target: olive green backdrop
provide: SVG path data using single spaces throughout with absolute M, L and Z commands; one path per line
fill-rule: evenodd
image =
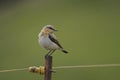
M 0 3 L 0 70 L 6 69 L 23 68 L 33 66 L 37 66 L 44 65 L 44 56 L 47 51 L 40 47 L 38 43 L 38 34 L 43 26 L 47 24 L 53 25 L 59 31 L 55 33 L 58 39 L 65 49 L 69 51 L 67 55 L 57 50 L 53 55 L 53 66 L 81 65 L 98 64 L 120 64 L 120 5 L 118 0 L 33 0 L 25 1 L 21 0 L 17 1 L 13 0 L 9 1 L 10 0 L 2 0 Z M 61 69 L 57 70 L 57 73 L 53 73 L 52 80 L 108 80 L 120 80 L 120 67 L 106 67 L 104 68 L 88 68 L 66 69 Z M 44 80 L 42 75 L 29 73 L 28 71 L 15 71 L 17 72 L 12 72 L 0 73 L 0 80 Z

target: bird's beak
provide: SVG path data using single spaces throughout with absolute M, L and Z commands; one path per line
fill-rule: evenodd
M 59 31 L 53 28 L 51 29 L 54 31 Z
M 54 29 L 54 31 L 59 31 L 55 29 Z

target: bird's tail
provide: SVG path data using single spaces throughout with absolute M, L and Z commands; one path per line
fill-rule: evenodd
M 67 54 L 69 52 L 67 51 L 63 49 L 62 48 L 62 52 L 66 53 Z

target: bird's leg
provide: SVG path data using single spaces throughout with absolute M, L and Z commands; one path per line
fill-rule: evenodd
M 50 51 L 45 55 L 45 57 L 49 56 L 49 52 L 50 54 L 52 50 L 48 50 Z
M 49 54 L 49 55 L 53 55 L 51 54 L 56 50 L 52 50 Z

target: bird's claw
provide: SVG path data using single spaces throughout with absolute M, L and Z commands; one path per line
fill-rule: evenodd
M 52 55 L 46 54 L 45 57 L 46 58 Z

